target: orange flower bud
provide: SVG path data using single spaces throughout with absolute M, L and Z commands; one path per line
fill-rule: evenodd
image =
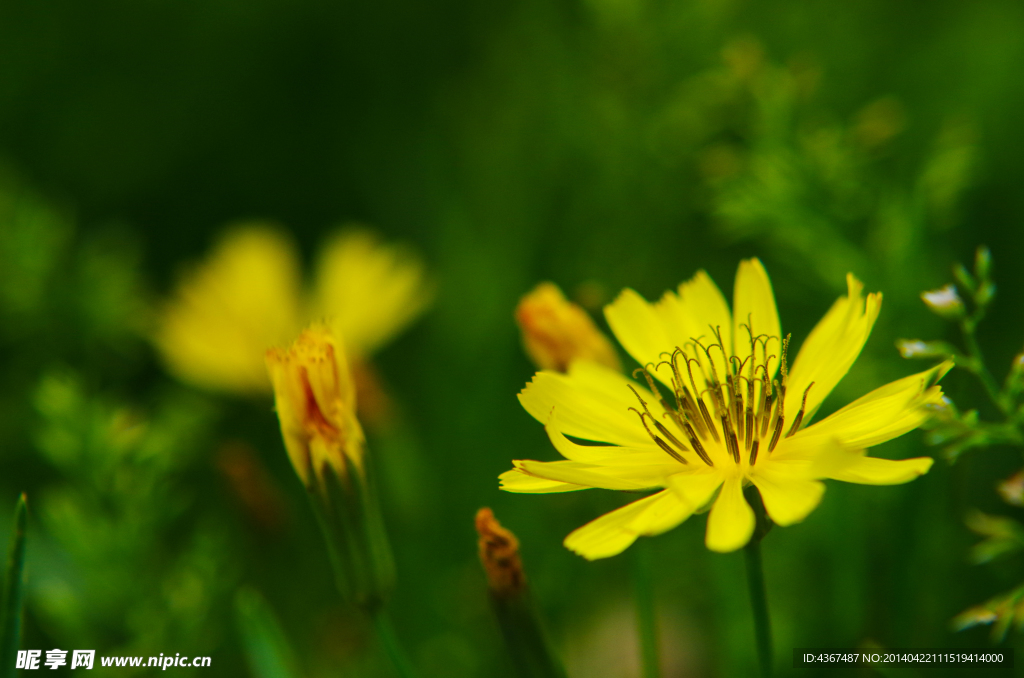
M 533 362 L 540 368 L 565 372 L 572 361 L 579 359 L 589 360 L 619 370 L 620 364 L 613 346 L 585 311 L 577 305 L 568 301 L 557 286 L 549 282 L 542 282 L 520 300 L 515 313 L 516 320 L 521 329 L 525 350 Z

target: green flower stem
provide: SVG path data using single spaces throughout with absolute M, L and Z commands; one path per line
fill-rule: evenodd
M 773 674 L 773 656 L 770 617 L 768 611 L 767 596 L 760 545 L 761 540 L 771 527 L 771 523 L 767 516 L 759 492 L 752 486 L 745 489 L 745 494 L 755 513 L 756 525 L 754 534 L 744 549 L 755 631 L 755 637 L 763 678 L 770 678 Z
M 635 599 L 642 665 L 644 678 L 661 678 L 658 636 L 649 544 L 640 539 L 633 547 L 633 571 L 635 591 Z
M 968 364 L 964 366 L 978 377 L 990 398 L 1004 416 L 1009 417 L 1012 413 L 995 380 L 985 365 L 981 350 L 975 336 L 976 321 L 969 319 L 961 322 L 961 327 L 969 358 Z
M 566 674 L 564 668 L 549 646 L 539 620 L 535 607 L 528 591 L 524 590 L 512 596 L 491 595 L 492 606 L 516 673 L 521 678 L 565 678 Z
M 391 662 L 400 678 L 416 678 L 416 673 L 412 665 L 398 641 L 387 614 L 379 608 L 370 614 L 378 640 Z

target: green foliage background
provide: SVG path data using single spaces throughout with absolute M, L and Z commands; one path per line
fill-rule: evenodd
M 475 551 L 473 512 L 485 504 L 520 537 L 527 569 L 556 644 L 574 676 L 635 676 L 628 554 L 589 564 L 560 547 L 566 533 L 626 499 L 609 492 L 524 496 L 499 493 L 496 478 L 514 458 L 554 458 L 542 430 L 517 404 L 514 396 L 532 374 L 510 315 L 519 297 L 542 278 L 555 281 L 594 309 L 626 285 L 652 298 L 704 267 L 728 294 L 738 259 L 759 255 L 772 275 L 784 328 L 798 344 L 854 274 L 885 295 L 884 309 L 861 358 L 825 406 L 826 411 L 914 369 L 893 348 L 896 338 L 957 338 L 917 297 L 950 280 L 949 267 L 984 242 L 992 248 L 999 294 L 979 338 L 998 376 L 1024 343 L 1023 128 L 1024 7 L 1014 1 L 756 3 L 751 0 L 445 0 L 430 3 L 260 0 L 38 2 L 8 0 L 0 5 L 0 506 L 11 513 L 21 490 L 29 495 L 28 601 L 23 648 L 94 648 L 101 654 L 210 654 L 218 676 L 278 675 L 247 667 L 233 600 L 269 623 L 270 643 L 291 643 L 301 676 L 390 676 L 364 623 L 335 596 L 321 540 L 282 446 L 271 404 L 192 391 L 164 374 L 145 336 L 181 265 L 202 256 L 224 224 L 248 217 L 286 224 L 311 258 L 325 231 L 358 220 L 421 250 L 440 286 L 430 314 L 378 356 L 377 366 L 401 411 L 401 424 L 373 436 L 400 580 L 391 608 L 398 631 L 424 676 L 511 676 L 487 602 Z M 831 484 L 821 507 L 799 526 L 774 530 L 763 545 L 781 668 L 797 646 L 951 647 L 988 645 L 987 630 L 951 631 L 953 615 L 1021 581 L 1022 556 L 971 566 L 965 516 L 971 507 L 1020 519 L 1023 511 L 1001 503 L 993 485 L 1021 466 L 1019 450 L 994 446 L 971 452 L 906 486 L 882 488 Z M 755 660 L 741 556 L 707 553 L 700 516 L 649 542 L 670 676 L 752 675 Z M 232 491 L 217 456 L 227 443 L 246 445 L 267 474 L 272 518 L 254 516 Z M 955 371 L 943 386 L 961 406 L 987 408 L 975 382 Z M 894 458 L 936 453 L 914 432 L 876 451 Z

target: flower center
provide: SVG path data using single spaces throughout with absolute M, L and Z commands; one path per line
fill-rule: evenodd
M 698 337 L 661 355 L 662 360 L 635 370 L 633 376 L 642 373 L 655 397 L 659 398 L 669 425 L 663 423 L 651 413 L 647 402 L 630 386 L 642 409 L 628 408 L 638 415 L 648 434 L 661 449 L 681 463 L 688 464 L 683 454 L 692 450 L 707 466 L 715 466 L 709 450 L 723 450 L 737 464 L 746 463 L 753 467 L 764 444 L 769 455 L 778 444 L 785 426 L 785 406 L 788 371 L 786 356 L 790 337 L 781 338 L 765 334 L 755 335 L 748 324 L 740 325 L 746 332 L 749 352 L 739 350 L 739 337 L 736 352 L 724 347 L 720 328 L 713 328 L 713 343 Z M 803 393 L 800 408 L 784 436 L 791 436 L 800 428 L 805 411 L 806 400 L 813 381 Z M 671 388 L 672 398 L 666 398 L 651 374 L 659 374 L 659 369 L 669 373 L 662 380 Z M 768 351 L 770 342 L 781 348 L 780 357 Z M 782 376 L 775 378 L 772 366 L 773 359 Z

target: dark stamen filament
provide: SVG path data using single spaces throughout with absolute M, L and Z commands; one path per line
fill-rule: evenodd
M 741 463 L 741 449 L 746 452 L 749 466 L 756 463 L 763 439 L 772 431 L 767 447 L 769 454 L 776 448 L 786 427 L 785 405 L 788 377 L 787 357 L 789 336 L 780 341 L 778 337 L 754 334 L 749 323 L 742 325 L 748 333 L 750 351 L 746 357 L 734 355 L 723 344 L 721 327 L 712 327 L 713 343 L 698 337 L 659 356 L 660 363 L 649 363 L 633 373 L 635 379 L 641 372 L 651 393 L 663 409 L 662 418 L 656 418 L 637 390 L 630 386 L 642 409 L 628 408 L 637 413 L 647 433 L 658 447 L 680 463 L 687 464 L 686 454 L 692 451 L 708 466 L 714 465 L 704 441 L 713 439 L 715 444 L 723 444 L 735 463 Z M 800 410 L 792 422 L 786 437 L 796 433 L 803 423 L 809 387 L 804 391 Z M 779 378 L 773 380 L 770 365 L 776 355 L 767 351 L 770 340 L 780 342 Z M 653 377 L 664 367 L 671 371 L 671 378 L 663 381 L 673 394 L 669 398 Z M 712 356 L 713 348 L 723 354 L 717 361 Z M 694 366 L 703 379 L 699 388 Z M 685 375 L 681 361 L 685 361 Z M 724 373 L 718 374 L 723 365 Z

